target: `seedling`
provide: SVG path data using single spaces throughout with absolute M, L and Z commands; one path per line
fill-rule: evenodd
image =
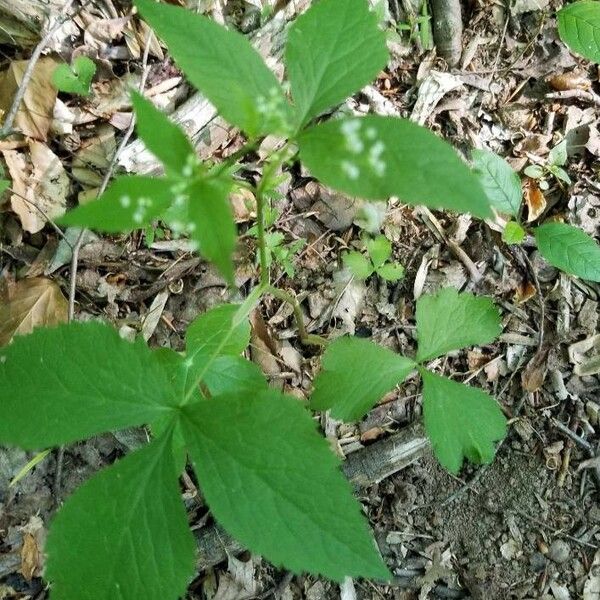
M 60 91 L 83 96 L 89 96 L 91 82 L 96 71 L 96 66 L 94 62 L 86 56 L 79 56 L 74 59 L 71 65 L 63 64 L 57 66 L 52 75 L 52 82 L 55 88 Z
M 392 246 L 390 241 L 383 235 L 378 235 L 372 238 L 370 237 L 364 237 L 364 242 L 367 252 L 367 256 L 360 252 L 356 251 L 351 251 L 344 254 L 342 258 L 345 265 L 357 279 L 368 279 L 374 272 L 387 281 L 394 282 L 400 280 L 404 275 L 404 267 L 400 264 L 389 260 L 392 253 Z
M 524 174 L 538 181 L 539 188 L 546 191 L 549 187 L 547 179 L 550 175 L 554 177 L 561 183 L 569 185 L 573 184 L 570 178 L 563 166 L 567 163 L 568 156 L 567 153 L 567 141 L 564 140 L 550 150 L 546 161 L 542 161 L 528 166 L 524 169 Z
M 508 244 L 520 244 L 528 231 L 535 236 L 539 252 L 549 263 L 567 273 L 593 281 L 600 281 L 600 246 L 594 239 L 578 228 L 561 222 L 549 222 L 533 227 L 526 227 L 520 220 L 522 197 L 521 183 L 518 175 L 504 159 L 489 151 L 477 150 L 472 152 L 474 171 L 479 177 L 490 204 L 500 213 L 517 219 L 507 223 L 502 237 Z M 558 144 L 553 160 L 562 161 L 564 156 L 565 148 Z
M 52 522 L 47 543 L 47 576 L 55 600 L 111 598 L 166 600 L 180 598 L 194 573 L 194 542 L 180 498 L 178 478 L 188 459 L 215 519 L 250 550 L 294 572 L 306 571 L 340 581 L 348 576 L 386 580 L 390 577 L 336 458 L 316 429 L 312 415 L 297 399 L 270 388 L 257 366 L 241 357 L 249 344 L 249 314 L 266 293 L 293 303 L 302 341 L 323 344 L 324 339 L 306 333 L 295 298 L 270 284 L 267 200 L 281 166 L 297 159 L 324 184 L 349 195 L 375 201 L 397 196 L 407 203 L 467 212 L 484 219 L 493 215 L 478 176 L 438 136 L 405 119 L 375 116 L 342 118 L 316 123 L 314 119 L 374 79 L 388 61 L 385 38 L 366 0 L 320 0 L 294 22 L 288 32 L 285 60 L 291 99 L 246 38 L 186 9 L 148 0 L 136 0 L 140 14 L 164 41 L 181 70 L 230 123 L 244 131 L 249 153 L 268 135 L 278 135 L 286 144 L 262 163 L 262 176 L 253 189 L 257 210 L 256 233 L 261 279 L 241 305 L 222 305 L 201 315 L 187 328 L 185 353 L 150 349 L 141 339 L 129 344 L 112 327 L 93 321 L 38 329 L 0 350 L 0 443 L 36 450 L 72 443 L 108 431 L 148 424 L 154 440 L 96 475 L 70 497 Z M 367 340 L 343 337 L 328 345 L 310 404 L 314 409 L 330 409 L 337 418 L 357 419 L 413 371 L 422 376 L 425 426 L 440 463 L 457 473 L 465 457 L 476 463 L 492 461 L 495 442 L 505 434 L 506 422 L 496 402 L 481 391 L 429 372 L 427 363 L 449 351 L 494 341 L 500 331 L 499 315 L 490 300 L 447 290 L 419 299 L 416 313 L 418 349 L 416 358 L 402 357 Z M 100 199 L 70 211 L 60 223 L 108 232 L 129 232 L 161 222 L 174 233 L 189 237 L 202 255 L 220 270 L 226 282 L 233 283 L 236 231 L 228 196 L 244 163 L 199 161 L 186 135 L 140 94 L 132 94 L 138 135 L 164 166 L 164 177 L 118 176 Z M 391 252 L 377 237 L 368 252 L 374 269 L 381 275 Z

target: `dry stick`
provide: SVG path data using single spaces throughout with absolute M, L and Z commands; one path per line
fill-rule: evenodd
M 355 490 L 373 485 L 410 465 L 427 452 L 430 446 L 429 441 L 423 432 L 420 424 L 414 424 L 383 440 L 375 443 L 349 455 L 342 465 L 343 472 Z M 199 572 L 212 567 L 226 559 L 228 555 L 242 552 L 245 548 L 230 536 L 220 527 L 216 525 L 212 525 L 195 532 L 199 555 L 197 565 Z
M 46 46 L 51 38 L 71 17 L 68 13 L 75 0 L 69 0 L 62 10 L 62 14 L 58 18 L 56 22 L 45 34 L 35 48 L 30 58 L 22 79 L 0 132 L 0 139 L 3 139 L 12 133 L 12 127 L 22 101 L 31 79 L 35 66 Z M 84 5 L 82 5 L 77 12 L 82 9 Z
M 454 67 L 458 65 L 462 54 L 462 34 L 463 30 L 462 21 L 462 13 L 460 0 L 432 0 L 431 4 L 433 15 L 433 35 L 436 47 L 439 53 L 447 62 L 449 66 Z

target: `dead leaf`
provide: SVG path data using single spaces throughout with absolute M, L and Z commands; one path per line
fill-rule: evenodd
M 549 349 L 542 348 L 536 352 L 523 371 L 521 377 L 522 386 L 525 391 L 532 393 L 540 389 L 544 383 L 547 372 L 547 357 Z
M 528 208 L 528 213 L 527 222 L 529 223 L 535 221 L 543 213 L 546 208 L 547 204 L 545 197 L 536 180 L 531 178 L 526 178 L 523 185 L 523 194 L 525 202 Z
M 250 315 L 251 329 L 251 353 L 252 361 L 258 364 L 263 372 L 271 379 L 278 379 L 282 372 L 278 357 L 279 352 L 277 347 L 277 343 L 271 334 L 262 316 L 258 310 L 254 310 Z M 283 385 L 283 381 L 279 380 L 277 383 Z
M 570 72 L 556 74 L 550 77 L 548 81 L 554 90 L 561 91 L 576 89 L 586 90 L 591 88 L 591 82 L 587 76 L 583 73 L 574 71 Z
M 8 344 L 14 335 L 30 334 L 34 327 L 55 325 L 67 321 L 68 313 L 68 304 L 60 289 L 52 280 L 42 277 L 20 280 L 11 291 L 9 301 L 0 306 L 0 347 Z
M 248 222 L 256 217 L 256 200 L 254 194 L 246 188 L 241 188 L 230 195 L 230 201 L 232 206 L 235 222 L 240 223 Z
M 42 57 L 35 65 L 32 76 L 15 119 L 13 127 L 28 137 L 45 142 L 51 125 L 57 93 L 51 82 L 52 74 L 58 63 L 53 57 Z M 14 97 L 29 63 L 28 59 L 23 61 L 12 61 L 7 69 L 0 77 L 0 114 L 6 115 L 10 108 Z
M 59 158 L 43 143 L 33 140 L 29 140 L 29 152 L 21 152 L 13 150 L 4 150 L 3 155 L 12 179 L 12 188 L 15 193 L 11 195 L 11 208 L 19 216 L 23 229 L 30 233 L 37 233 L 43 229 L 48 219 L 52 219 L 63 215 L 66 210 L 66 204 L 70 186 L 70 180 Z
M 76 153 L 72 165 L 72 174 L 77 180 L 85 186 L 93 188 L 99 187 L 102 183 L 103 175 L 107 170 L 116 151 L 116 144 L 114 134 L 114 129 L 108 125 L 103 125 L 97 128 L 97 135 L 87 140 Z
M 21 564 L 20 571 L 25 579 L 30 582 L 33 577 L 40 577 L 43 567 L 43 547 L 46 535 L 42 519 L 37 516 L 32 516 L 27 524 L 22 527 L 23 537 L 23 541 L 20 554 L 21 556 Z
M 515 302 L 518 304 L 523 304 L 531 299 L 536 296 L 537 290 L 535 285 L 528 281 L 524 281 L 517 286 L 515 293 Z

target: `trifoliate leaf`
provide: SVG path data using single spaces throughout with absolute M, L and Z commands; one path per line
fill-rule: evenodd
M 526 233 L 522 226 L 518 223 L 513 221 L 509 221 L 506 225 L 502 233 L 502 238 L 505 243 L 513 245 L 514 244 L 520 244 L 525 239 Z
M 356 501 L 352 497 L 350 486 L 339 470 L 339 461 L 329 449 L 327 443 L 317 432 L 312 418 L 299 402 L 276 391 L 271 390 L 254 394 L 235 394 L 219 396 L 184 408 L 182 426 L 191 459 L 205 498 L 216 519 L 229 533 L 255 553 L 263 555 L 267 560 L 295 572 L 306 571 L 340 581 L 346 576 L 385 579 L 390 576 L 378 553 Z
M 297 125 L 301 126 L 324 110 L 341 102 L 373 80 L 387 63 L 388 57 L 384 32 L 378 28 L 376 15 L 370 11 L 367 0 L 323 0 L 315 4 L 293 22 L 288 33 L 285 60 L 297 115 Z
M 395 353 L 368 340 L 354 337 L 344 337 L 336 340 L 327 347 L 322 360 L 322 370 L 314 381 L 314 391 L 311 398 L 311 408 L 315 410 L 324 410 L 331 409 L 332 417 L 346 421 L 354 421 L 361 418 L 388 392 L 401 383 L 415 366 L 413 361 Z
M 52 585 L 51 594 L 53 600 L 145 599 L 150 600 L 176 600 L 182 597 L 195 571 L 195 544 L 180 495 L 177 476 L 170 447 L 171 435 L 164 435 L 159 439 L 124 458 L 87 481 L 71 496 L 52 522 L 46 547 L 48 558 L 46 576 Z
M 171 411 L 177 402 L 166 374 L 149 349 L 142 341 L 130 343 L 122 339 L 112 327 L 98 322 L 87 322 L 37 329 L 30 335 L 16 337 L 10 346 L 0 349 L 0 402 L 4 415 L 0 422 L 0 444 L 19 446 L 26 449 L 36 449 L 68 443 L 105 432 L 148 423 Z
M 482 391 L 431 373 L 424 369 L 420 369 L 424 384 L 423 393 L 423 410 L 425 427 L 432 444 L 435 456 L 445 469 L 456 474 L 460 470 L 464 457 L 476 464 L 489 463 L 493 460 L 495 452 L 494 442 L 502 439 L 506 434 L 506 420 L 500 408 L 494 399 Z
M 149 101 L 137 92 L 132 92 L 132 100 L 136 118 L 136 127 L 138 134 L 150 152 L 162 162 L 169 173 L 191 177 L 193 161 L 196 155 L 193 147 L 183 131 Z
M 424 295 L 417 301 L 416 314 L 418 349 L 416 360 L 420 362 L 427 361 L 453 350 L 457 350 L 469 346 L 487 344 L 496 339 L 501 332 L 501 324 L 499 312 L 490 299 L 483 297 L 477 297 L 469 293 L 459 293 L 455 288 L 445 288 L 433 295 Z
M 88 56 L 78 56 L 73 61 L 72 65 L 61 64 L 56 67 L 52 75 L 52 84 L 58 90 L 63 92 L 86 96 L 90 95 L 90 85 L 96 71 L 96 65 Z
M 491 216 L 489 203 L 476 175 L 458 156 L 453 148 L 430 131 L 404 119 L 372 115 L 361 118 L 344 118 L 330 121 L 308 128 L 298 138 L 300 157 L 314 176 L 327 185 L 350 195 L 372 200 L 386 200 L 391 196 L 398 196 L 402 202 L 471 213 L 482 218 Z
M 367 238 L 365 242 L 368 253 L 376 270 L 383 265 L 390 257 L 392 253 L 392 245 L 389 239 L 388 239 L 383 235 L 379 235 L 373 238 Z
M 404 267 L 400 264 L 396 263 L 386 263 L 377 269 L 377 274 L 381 277 L 387 281 L 392 282 L 398 281 L 404 277 L 405 271 Z
M 572 51 L 579 54 L 592 61 L 600 63 L 600 4 L 595 0 L 581 0 L 564 6 L 558 13 L 558 27 L 560 38 Z
M 361 253 L 357 251 L 352 251 L 342 254 L 342 260 L 345 267 L 349 269 L 352 274 L 359 279 L 366 279 L 373 273 L 374 269 L 372 263 Z
M 472 158 L 475 171 L 491 205 L 501 213 L 513 216 L 518 215 L 522 200 L 522 192 L 520 179 L 518 175 L 506 161 L 506 160 L 492 152 L 481 150 L 472 150 Z
M 600 282 L 600 246 L 594 239 L 578 228 L 564 223 L 547 223 L 535 229 L 534 233 L 540 253 L 552 265 L 572 275 L 596 282 Z
M 101 197 L 78 207 L 72 210 L 58 220 L 59 224 L 69 226 L 80 226 L 105 232 L 112 233 L 124 232 L 148 226 L 169 206 L 175 195 L 173 188 L 173 181 L 142 176 L 123 176 L 117 178 Z
M 280 133 L 288 129 L 291 121 L 291 108 L 276 77 L 268 68 L 259 54 L 245 37 L 236 31 L 228 30 L 210 19 L 187 9 L 157 3 L 152 0 L 136 0 L 135 4 L 143 17 L 159 36 L 165 41 L 172 56 L 191 82 L 217 109 L 226 120 L 242 129 L 251 137 L 269 133 Z

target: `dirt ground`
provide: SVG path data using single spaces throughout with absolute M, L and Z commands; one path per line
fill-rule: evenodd
M 348 580 L 342 586 L 274 569 L 259 558 L 244 552 L 198 574 L 189 591 L 189 599 L 233 600 L 277 598 L 281 600 L 474 598 L 479 600 L 530 599 L 600 599 L 600 463 L 599 459 L 600 377 L 597 370 L 575 375 L 598 354 L 600 286 L 573 279 L 544 263 L 531 239 L 516 250 L 501 242 L 501 228 L 468 217 L 404 206 L 392 198 L 386 207 L 367 208 L 394 246 L 394 258 L 406 267 L 405 279 L 393 285 L 374 277 L 360 283 L 342 269 L 340 254 L 359 245 L 364 204 L 324 189 L 296 165 L 282 184 L 275 229 L 288 241 L 307 240 L 293 260 L 294 277 L 275 264 L 277 284 L 298 294 L 310 331 L 330 338 L 350 332 L 407 354 L 415 351 L 414 300 L 422 293 L 450 286 L 493 297 L 503 313 L 503 334 L 497 343 L 439 358 L 432 366 L 448 375 L 459 375 L 498 398 L 511 426 L 492 466 L 464 468 L 458 479 L 445 472 L 428 453 L 406 468 L 359 493 L 381 551 L 396 580 L 390 585 Z M 528 187 L 523 194 L 532 223 L 557 214 L 595 236 L 600 236 L 598 68 L 574 57 L 558 39 L 554 12 L 563 3 L 551 0 L 516 0 L 508 10 L 501 1 L 463 2 L 462 59 L 455 68 L 405 35 L 391 42 L 392 60 L 375 84 L 346 103 L 344 110 L 357 113 L 386 112 L 420 121 L 462 150 L 485 147 L 505 156 L 517 171 L 545 161 L 551 148 L 564 138 L 569 142 L 568 172 L 574 184 L 568 187 L 549 177 L 541 208 Z M 182 349 L 185 326 L 199 313 L 216 304 L 244 296 L 256 277 L 251 209 L 239 198 L 235 204 L 240 233 L 236 278 L 240 293 L 230 298 L 220 277 L 176 240 L 145 241 L 142 234 L 86 239 L 79 258 L 76 314 L 81 320 L 101 315 L 123 331 L 149 333 L 150 345 Z M 45 598 L 43 540 L 53 512 L 76 487 L 97 471 L 147 440 L 146 431 L 128 431 L 91 440 L 50 454 L 11 487 L 9 483 L 34 455 L 15 449 L 0 449 L 0 598 Z M 126 128 L 129 110 L 122 91 L 140 76 L 142 42 L 126 44 L 116 18 L 129 13 L 130 4 L 116 1 L 108 13 L 100 6 L 86 9 L 93 19 L 76 19 L 68 42 L 57 40 L 52 49 L 65 59 L 73 47 L 95 48 L 102 66 L 89 100 L 62 99 L 75 124 L 69 129 L 53 127 L 44 143 L 61 161 L 71 182 L 70 205 L 78 193 L 94 190 Z M 254 317 L 250 355 L 275 385 L 305 400 L 319 366 L 319 354 L 299 343 L 290 308 L 268 298 Z M 61 294 L 68 298 L 70 261 L 61 256 L 58 236 L 49 224 L 32 234 L 4 197 L 0 202 L 0 268 L 5 295 L 23 277 L 42 277 L 57 285 Z M 323 431 L 341 453 L 357 452 L 420 419 L 418 381 L 410 380 L 389 395 L 360 423 L 342 424 L 322 415 Z M 148 86 L 156 90 L 161 107 L 170 112 L 192 93 L 166 55 L 150 53 Z M 199 530 L 213 522 L 190 476 L 181 483 L 192 526 Z M 219 129 L 219 135 L 195 140 L 202 153 L 232 154 L 243 142 L 236 131 Z M 252 33 L 252 4 L 230 3 L 221 15 Z M 2 44 L 2 67 L 31 53 L 19 45 Z M 389 1 L 388 28 L 402 21 L 407 2 Z M 6 164 L 10 147 L 0 146 Z M 214 12 L 220 3 L 205 3 Z

